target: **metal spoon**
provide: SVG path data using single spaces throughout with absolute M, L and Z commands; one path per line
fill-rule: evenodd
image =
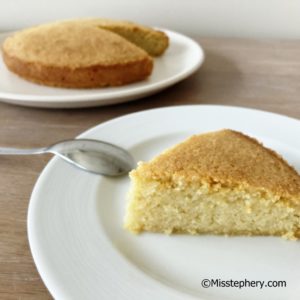
M 127 173 L 135 167 L 136 163 L 130 153 L 120 147 L 106 142 L 89 139 L 75 139 L 73 140 L 65 140 L 44 148 L 23 149 L 7 148 L 0 148 L 0 155 L 26 155 L 51 153 L 59 156 L 68 162 L 86 171 L 107 176 L 118 176 Z

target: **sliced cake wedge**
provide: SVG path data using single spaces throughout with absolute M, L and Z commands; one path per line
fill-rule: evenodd
M 273 151 L 266 148 L 256 140 L 246 135 L 236 131 L 228 129 L 194 136 L 166 151 L 149 162 L 140 163 L 137 168 L 130 173 L 132 183 L 129 195 L 129 203 L 125 220 L 125 228 L 132 232 L 137 233 L 144 231 L 159 232 L 168 234 L 172 233 L 242 235 L 278 235 L 290 239 L 296 239 L 300 237 L 300 176 L 285 160 Z

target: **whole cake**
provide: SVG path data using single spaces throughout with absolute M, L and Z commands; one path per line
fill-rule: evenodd
M 199 234 L 203 233 L 233 235 L 278 235 L 290 239 L 297 239 L 300 235 L 300 177 L 294 169 L 275 152 L 266 148 L 256 140 L 239 132 L 231 130 L 223 130 L 194 136 L 166 151 L 149 162 L 140 163 L 137 168 L 130 173 L 132 184 L 129 195 L 130 199 L 125 220 L 125 228 L 134 233 L 145 231 L 168 233 L 180 233 Z
M 81 88 L 87 88 L 122 85 L 146 79 L 151 74 L 153 67 L 153 59 L 146 51 L 153 55 L 161 55 L 168 45 L 168 41 L 163 33 L 158 31 L 131 23 L 96 19 L 83 19 L 57 22 L 38 26 L 21 31 L 6 39 L 2 47 L 4 62 L 11 71 L 28 80 L 46 85 L 62 87 Z M 166 41 L 161 43 L 158 41 Z

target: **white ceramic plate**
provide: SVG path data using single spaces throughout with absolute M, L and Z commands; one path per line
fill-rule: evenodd
M 129 233 L 122 228 L 129 182 L 127 177 L 112 179 L 89 174 L 79 170 L 55 157 L 42 173 L 34 189 L 30 202 L 28 217 L 28 232 L 30 245 L 35 263 L 46 285 L 55 299 L 103 299 L 142 300 L 163 299 L 228 299 L 232 300 L 269 299 L 298 299 L 300 292 L 300 243 L 285 240 L 275 237 L 236 237 L 175 235 L 171 236 L 147 233 L 136 236 Z M 166 148 L 184 139 L 193 134 L 225 128 L 238 130 L 257 138 L 283 155 L 296 169 L 300 170 L 300 121 L 286 117 L 261 111 L 232 107 L 198 105 L 173 107 L 157 109 L 131 114 L 100 125 L 82 134 L 81 137 L 104 140 L 121 146 L 129 150 L 137 160 L 148 160 Z M 287 286 L 283 288 L 204 288 L 200 285 L 203 279 L 240 280 L 285 280 Z
M 0 60 L 0 101 L 12 103 L 27 106 L 54 108 L 69 108 L 99 106 L 124 102 L 129 101 L 150 95 L 158 92 L 188 77 L 199 68 L 204 59 L 204 53 L 200 45 L 188 37 L 181 34 L 166 30 L 164 30 L 170 38 L 170 45 L 163 56 L 155 58 L 153 73 L 147 80 L 119 87 L 113 87 L 93 89 L 68 89 L 48 87 L 29 82 L 19 77 L 8 70 L 5 65 L 2 59 L 2 54 Z M 8 35 L 6 34 L 0 34 L 0 45 Z

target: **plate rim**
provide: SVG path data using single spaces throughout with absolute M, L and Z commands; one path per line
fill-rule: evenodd
M 182 109 L 183 108 L 187 109 L 191 109 L 196 107 L 203 108 L 237 110 L 249 111 L 255 113 L 261 113 L 270 115 L 271 117 L 280 118 L 285 121 L 294 121 L 298 123 L 297 125 L 300 126 L 300 120 L 296 118 L 291 117 L 273 112 L 252 108 L 236 106 L 226 105 L 192 104 L 190 105 L 183 105 L 169 106 L 149 109 L 131 113 L 118 117 L 112 119 L 99 124 L 92 127 L 86 130 L 75 138 L 80 138 L 90 134 L 99 128 L 109 126 L 115 122 L 118 122 L 128 118 L 157 111 L 162 111 Z M 34 199 L 36 191 L 49 170 L 54 167 L 55 163 L 58 159 L 54 157 L 47 163 L 38 177 L 35 184 L 30 197 L 27 214 L 27 232 L 29 245 L 34 262 L 37 269 L 41 278 L 48 290 L 52 296 L 56 296 L 51 287 L 49 289 L 49 283 L 44 277 L 43 271 L 41 266 L 37 264 L 36 249 L 33 249 L 33 245 L 36 241 L 33 241 L 36 237 L 33 238 L 32 228 L 32 217 L 31 217 L 33 209 L 34 201 L 39 201 Z M 189 299 L 189 295 L 186 295 L 186 298 Z M 194 300 L 194 297 L 190 298 Z M 205 299 L 201 297 L 200 299 Z

